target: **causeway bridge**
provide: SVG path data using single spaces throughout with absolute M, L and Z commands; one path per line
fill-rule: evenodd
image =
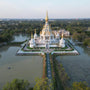
M 52 76 L 51 69 L 51 65 L 50 60 L 49 53 L 46 53 L 46 69 L 47 73 L 48 83 L 49 85 L 52 84 Z M 52 90 L 51 87 L 50 90 Z
M 47 72 L 47 76 L 50 81 L 51 81 L 52 77 L 51 70 L 51 66 L 50 62 L 49 53 L 46 53 L 46 65 L 47 69 L 46 67 Z

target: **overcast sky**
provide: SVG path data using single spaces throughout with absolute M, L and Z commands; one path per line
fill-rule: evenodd
M 38 18 L 44 18 L 46 14 L 47 9 L 48 10 L 49 18 L 90 18 L 90 0 L 0 0 L 0 18 L 31 18 L 29 19 L 35 18 L 33 19 Z

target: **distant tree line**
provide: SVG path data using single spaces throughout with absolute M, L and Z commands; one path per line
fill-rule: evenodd
M 13 33 L 26 33 L 30 34 L 32 31 L 34 34 L 36 28 L 37 34 L 39 34 L 39 33 L 42 29 L 45 22 L 46 21 L 36 20 L 10 20 L 8 21 L 0 21 L 0 29 L 4 29 L 3 30 L 2 34 L 0 31 L 0 42 L 7 41 L 12 37 Z M 52 30 L 56 30 L 63 29 L 63 28 L 69 31 L 70 31 L 70 32 L 72 36 L 75 32 L 79 34 L 84 33 L 86 35 L 85 38 L 86 36 L 90 37 L 90 32 L 86 31 L 89 26 L 90 28 L 90 19 L 81 19 L 83 20 L 79 19 L 80 20 L 72 19 L 57 19 L 55 20 L 50 20 L 49 23 L 52 29 Z M 82 38 L 79 38 L 77 35 L 78 39 L 76 39 L 82 41 Z

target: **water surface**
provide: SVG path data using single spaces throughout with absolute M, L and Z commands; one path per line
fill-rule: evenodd
M 42 61 L 43 60 L 41 56 L 17 56 L 15 55 L 17 50 L 19 49 L 19 47 L 13 46 L 3 46 L 5 47 L 0 47 L 0 88 L 2 88 L 4 84 L 8 81 L 10 81 L 14 79 L 15 78 L 28 80 L 30 82 L 31 86 L 34 86 L 35 84 L 35 78 L 40 77 L 42 77 L 42 70 L 43 66 Z
M 21 42 L 29 39 L 30 37 L 30 35 L 28 34 L 15 34 L 13 37 L 12 43 L 13 42 Z
M 76 56 L 58 56 L 56 59 L 63 64 L 64 67 L 66 72 L 67 72 L 70 77 L 71 81 L 70 80 L 70 84 L 75 81 L 86 81 L 89 85 L 90 87 L 90 49 L 88 49 L 84 47 L 80 46 L 76 46 L 77 49 L 80 53 L 80 55 Z

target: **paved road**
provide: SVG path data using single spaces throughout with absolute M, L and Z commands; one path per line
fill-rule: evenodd
M 46 56 L 46 60 L 47 72 L 47 76 L 50 81 L 52 80 L 51 68 L 49 56 L 49 53 L 47 53 Z

